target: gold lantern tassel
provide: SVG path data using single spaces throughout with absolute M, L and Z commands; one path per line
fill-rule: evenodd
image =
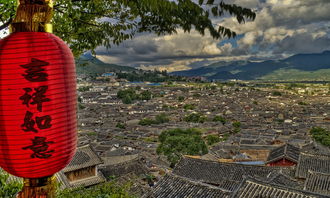
M 45 177 L 41 178 L 31 179 L 24 178 L 24 183 L 22 191 L 17 194 L 16 198 L 55 198 L 55 190 L 56 192 L 55 184 L 55 180 L 56 180 L 54 176 L 49 176 L 51 177 Z
M 14 32 L 47 32 L 52 33 L 52 27 L 51 22 L 53 14 L 53 7 L 52 0 L 19 0 L 19 4 L 17 10 L 16 15 L 11 26 L 11 31 Z

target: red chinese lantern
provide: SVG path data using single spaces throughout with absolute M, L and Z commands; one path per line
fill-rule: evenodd
M 13 175 L 25 178 L 38 178 L 51 176 L 62 169 L 69 163 L 73 156 L 75 151 L 77 138 L 76 121 L 76 78 L 74 60 L 72 53 L 65 43 L 60 39 L 52 34 L 44 32 L 17 32 L 12 34 L 0 41 L 0 166 L 9 173 Z

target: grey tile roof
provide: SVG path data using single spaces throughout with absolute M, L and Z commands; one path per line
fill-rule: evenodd
M 254 180 L 261 181 L 264 183 L 270 184 L 273 185 L 282 186 L 297 189 L 303 189 L 303 181 L 297 180 L 292 177 L 289 176 L 289 174 L 287 174 L 287 171 L 283 173 L 282 171 L 280 172 L 274 172 L 269 175 L 266 177 L 249 177 L 245 179 L 250 179 Z
M 319 155 L 315 155 L 303 153 L 301 153 L 299 157 L 298 165 L 297 166 L 295 176 L 298 178 L 307 178 L 309 170 L 319 172 L 330 174 L 330 156 Z
M 143 198 L 227 198 L 230 196 L 230 192 L 213 186 L 190 180 L 186 178 L 177 176 L 172 174 L 168 174 L 161 180 L 155 186 L 148 195 L 143 196 Z
M 299 158 L 300 150 L 299 148 L 294 146 L 290 144 L 286 144 L 274 149 L 270 152 L 266 162 L 267 164 L 273 162 L 274 162 L 283 158 L 284 158 L 293 162 L 297 163 Z
M 91 145 L 87 145 L 77 148 L 76 154 L 74 156 L 72 160 L 62 171 L 64 172 L 68 172 L 84 168 L 98 165 L 102 163 L 102 161 L 92 149 L 90 146 Z
M 265 178 L 271 174 L 282 171 L 280 167 L 272 167 L 252 165 L 247 165 L 231 163 L 224 163 L 205 160 L 183 157 L 176 166 L 173 171 L 174 174 L 194 180 L 210 184 L 215 185 L 221 188 L 232 191 L 236 189 L 245 177 L 256 177 Z
M 330 174 L 323 173 L 311 171 L 308 171 L 308 174 L 306 180 L 305 179 L 304 190 L 305 190 L 321 194 L 330 196 Z
M 117 177 L 125 175 L 131 173 L 133 173 L 137 175 L 148 173 L 148 169 L 147 168 L 143 162 L 141 162 L 139 158 L 134 158 L 128 161 L 125 161 L 121 163 L 104 165 L 100 166 L 100 169 L 102 172 L 106 177 L 113 176 L 117 176 Z
M 268 183 L 275 184 L 275 185 L 284 186 L 292 188 L 302 188 L 302 184 L 297 180 L 290 177 L 282 173 L 279 173 L 275 175 L 275 176 L 270 179 Z
M 294 189 L 281 186 L 279 186 L 268 184 L 255 180 L 246 180 L 244 181 L 243 181 L 239 188 L 232 194 L 231 198 L 324 198 L 328 196 L 324 196 L 304 191 Z

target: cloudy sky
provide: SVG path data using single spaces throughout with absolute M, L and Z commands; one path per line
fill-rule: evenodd
M 226 18 L 220 18 L 213 20 L 214 23 L 223 25 L 236 31 L 239 35 L 236 39 L 224 40 L 215 40 L 207 35 L 203 37 L 194 31 L 189 34 L 179 30 L 177 34 L 158 37 L 152 34 L 144 34 L 138 35 L 132 40 L 124 42 L 120 46 L 107 49 L 100 47 L 97 50 L 98 57 L 105 62 L 110 63 L 139 67 L 145 69 L 152 69 L 156 68 L 171 71 L 183 70 L 207 65 L 222 60 L 247 59 L 253 60 L 276 59 L 283 58 L 296 53 L 317 53 L 330 49 L 330 0 L 227 0 L 226 3 L 233 3 L 256 10 L 257 14 L 255 21 L 243 24 L 238 24 L 235 18 L 230 17 Z
M 109 63 L 138 67 L 144 69 L 158 69 L 172 71 L 184 70 L 208 65 L 215 62 L 225 60 L 225 61 L 246 59 L 253 60 L 280 59 L 298 53 L 318 53 L 326 50 L 330 50 L 330 0 L 223 0 L 227 3 L 232 3 L 255 10 L 257 14 L 255 21 L 251 21 L 244 24 L 239 24 L 234 17 L 218 18 L 213 20 L 213 24 L 219 24 L 237 31 L 238 35 L 236 39 L 231 39 L 215 40 L 207 34 L 203 37 L 196 32 L 186 33 L 178 29 L 178 34 L 161 36 L 147 33 L 136 35 L 133 40 L 126 41 L 118 46 L 113 46 L 110 50 L 103 47 L 96 48 L 97 57 L 103 61 Z M 0 37 L 3 37 L 2 32 L 0 32 Z

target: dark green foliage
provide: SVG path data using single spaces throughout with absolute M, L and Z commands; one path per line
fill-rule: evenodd
M 223 134 L 223 137 L 221 139 L 221 141 L 225 141 L 229 138 L 230 134 L 228 133 Z
M 205 155 L 208 151 L 207 147 L 201 136 L 201 132 L 196 129 L 173 129 L 171 130 L 167 130 L 162 132 L 159 137 L 160 144 L 157 149 L 157 154 L 163 154 L 166 156 L 172 167 L 175 165 L 182 155 Z
M 202 96 L 198 93 L 195 93 L 194 92 L 193 97 L 200 97 Z
M 221 141 L 221 140 L 218 135 L 210 135 L 206 136 L 206 141 L 208 145 L 212 145 Z
M 125 95 L 125 96 L 122 100 L 123 103 L 126 104 L 130 104 L 134 101 L 132 99 L 129 95 Z
M 155 119 L 155 120 L 158 124 L 165 123 L 169 122 L 169 119 L 167 115 L 163 113 L 162 113 L 158 115 L 157 115 Z
M 207 120 L 207 117 L 202 115 L 203 114 L 197 113 L 192 113 L 184 117 L 184 121 L 188 122 L 203 123 Z
M 183 102 L 185 98 L 184 96 L 179 96 L 178 99 L 179 102 Z
M 92 87 L 88 86 L 82 86 L 84 87 L 80 87 L 79 86 L 78 91 L 82 92 L 89 91 L 89 89 Z
M 300 105 L 308 105 L 308 103 L 301 101 L 297 103 Z
M 1 170 L 0 171 L 0 197 L 3 198 L 10 198 L 15 197 L 15 194 L 19 192 L 22 189 L 23 185 L 24 184 L 16 181 L 8 181 L 9 174 Z
M 126 125 L 124 123 L 118 122 L 116 125 L 117 128 L 124 129 L 126 128 Z
M 241 131 L 240 126 L 241 128 L 241 123 L 238 121 L 236 121 L 232 123 L 232 125 L 234 128 L 233 132 L 236 133 L 240 132 Z
M 169 122 L 169 119 L 166 114 L 162 113 L 158 115 L 157 115 L 154 120 L 149 118 L 145 118 L 139 121 L 139 124 L 143 126 L 145 126 L 155 124 L 160 124 L 164 123 Z
M 152 93 L 150 91 L 146 90 L 142 92 L 141 93 L 141 100 L 150 100 L 152 97 Z
M 130 195 L 128 191 L 130 187 L 130 184 L 124 185 L 126 186 L 121 186 L 113 182 L 108 182 L 103 184 L 102 184 L 88 188 L 67 189 L 64 190 L 57 193 L 56 198 L 134 198 L 134 196 Z
M 132 38 L 137 32 L 154 32 L 159 35 L 176 33 L 178 28 L 182 28 L 186 32 L 190 32 L 193 28 L 203 36 L 207 29 L 213 38 L 230 37 L 235 37 L 236 33 L 229 29 L 222 26 L 217 26 L 212 23 L 211 17 L 219 17 L 227 13 L 236 16 L 239 23 L 244 23 L 245 19 L 255 19 L 255 13 L 248 9 L 243 8 L 239 6 L 226 4 L 222 2 L 212 4 L 206 1 L 201 4 L 208 9 L 203 9 L 201 5 L 191 0 L 172 1 L 168 0 L 118 0 L 114 1 L 108 0 L 95 0 L 91 1 L 81 0 L 56 0 L 54 6 L 54 33 L 69 44 L 75 55 L 79 55 L 88 50 L 92 50 L 101 45 L 110 48 L 113 44 L 117 45 L 123 41 Z M 0 30 L 6 28 L 13 19 L 15 12 L 16 0 L 5 0 L 0 5 L 0 24 L 1 22 Z
M 125 104 L 129 104 L 133 103 L 134 100 L 149 100 L 151 99 L 153 95 L 150 91 L 146 90 L 141 92 L 140 94 L 136 92 L 136 90 L 132 88 L 128 88 L 128 89 L 119 90 L 117 93 L 117 97 L 120 99 L 122 99 L 122 102 Z
M 235 128 L 240 128 L 241 124 L 239 121 L 236 121 L 232 123 L 232 126 Z
M 146 126 L 154 124 L 156 124 L 155 120 L 149 118 L 145 118 L 139 121 L 139 125 Z
M 81 109 L 82 110 L 86 108 L 85 106 L 80 103 L 78 105 L 79 109 Z
M 121 99 L 126 98 L 124 97 L 129 96 L 132 100 L 133 98 L 133 100 L 138 98 L 137 94 L 135 90 L 131 88 L 129 88 L 127 89 L 119 90 L 117 93 L 117 97 Z
M 224 117 L 218 115 L 214 117 L 212 121 L 217 122 L 221 122 L 223 125 L 226 124 L 227 121 L 226 120 Z
M 121 79 L 125 79 L 132 82 L 137 81 L 160 82 L 164 82 L 179 81 L 185 81 L 185 78 L 180 76 L 172 76 L 167 74 L 162 71 L 154 70 L 156 71 L 149 71 L 135 70 L 137 71 L 127 72 L 123 73 L 119 72 L 116 73 L 117 77 Z
M 277 91 L 275 91 L 271 94 L 274 96 L 282 96 L 281 92 Z
M 310 132 L 312 136 L 315 140 L 323 145 L 330 147 L 330 131 L 320 127 L 313 127 L 310 131 Z
M 191 110 L 195 109 L 195 105 L 193 104 L 186 104 L 182 107 L 186 110 Z

